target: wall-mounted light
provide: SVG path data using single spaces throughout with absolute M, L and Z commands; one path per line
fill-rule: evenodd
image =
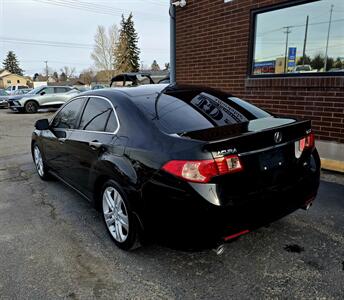
M 187 2 L 186 4 L 186 0 L 182 0 L 174 2 L 173 1 L 172 5 L 176 6 L 177 8 L 178 6 L 182 8 L 186 6 Z

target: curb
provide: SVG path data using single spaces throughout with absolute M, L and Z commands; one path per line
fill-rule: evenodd
M 339 172 L 344 173 L 344 163 L 343 161 L 339 161 L 327 159 L 321 158 L 321 168 L 327 170 Z

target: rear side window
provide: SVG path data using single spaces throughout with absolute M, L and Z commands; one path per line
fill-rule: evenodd
M 57 114 L 54 119 L 52 123 L 52 127 L 55 128 L 59 128 L 74 129 L 79 115 L 84 102 L 84 98 L 79 98 L 70 102 L 63 107 Z
M 54 88 L 56 94 L 57 93 L 64 93 L 70 90 L 64 87 L 56 87 Z
M 54 88 L 52 87 L 47 87 L 43 89 L 42 92 L 44 92 L 46 94 L 53 94 L 54 92 Z
M 106 126 L 106 130 L 104 131 L 111 133 L 112 133 L 116 131 L 118 127 L 118 122 L 116 117 L 114 111 L 112 111 L 109 118 Z
M 90 98 L 84 110 L 79 127 L 80 130 L 95 131 L 99 131 L 104 132 L 109 119 L 113 110 L 111 104 L 107 101 L 103 99 L 97 98 Z
M 247 122 L 254 119 L 267 117 L 271 116 L 268 113 L 244 101 L 227 94 L 210 90 L 167 90 L 156 102 L 156 94 L 148 98 L 147 97 L 134 99 L 140 110 L 145 114 L 147 118 L 154 122 L 159 129 L 170 134 L 187 132 Z

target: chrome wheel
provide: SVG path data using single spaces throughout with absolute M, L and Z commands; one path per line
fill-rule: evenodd
M 129 233 L 129 220 L 126 206 L 121 196 L 117 190 L 114 187 L 110 186 L 104 190 L 103 197 L 102 202 L 103 200 L 103 211 L 105 222 L 110 232 L 113 237 L 117 242 L 122 243 L 126 241 L 128 237 Z
M 40 150 L 37 145 L 34 148 L 34 157 L 36 168 L 38 173 L 42 178 L 44 175 L 44 166 L 42 156 Z

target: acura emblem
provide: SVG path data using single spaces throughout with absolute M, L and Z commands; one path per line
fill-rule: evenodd
M 274 135 L 274 139 L 275 143 L 280 143 L 282 140 L 282 133 L 280 132 L 276 132 Z

